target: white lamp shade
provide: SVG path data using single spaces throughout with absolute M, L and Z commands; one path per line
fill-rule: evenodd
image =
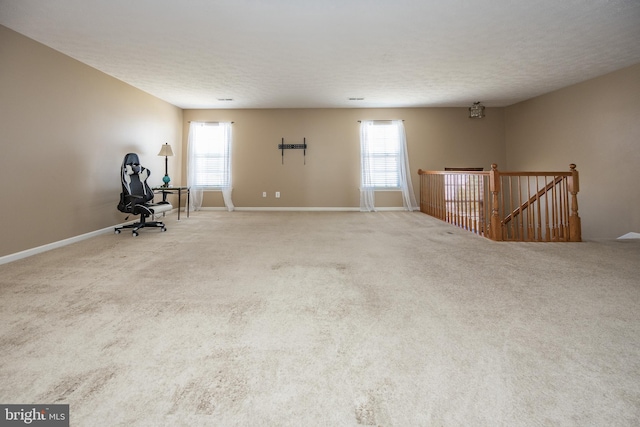
M 161 149 L 158 155 L 159 156 L 173 156 L 173 154 L 171 146 L 167 143 L 163 144 L 165 145 L 162 145 Z

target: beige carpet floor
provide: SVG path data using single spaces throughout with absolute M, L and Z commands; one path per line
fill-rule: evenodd
M 166 218 L 168 231 L 144 230 L 138 236 L 108 234 L 0 266 L 0 403 L 69 403 L 71 426 L 635 426 L 640 416 L 640 240 L 569 243 L 495 243 L 416 212 L 200 212 L 178 222 L 173 214 Z

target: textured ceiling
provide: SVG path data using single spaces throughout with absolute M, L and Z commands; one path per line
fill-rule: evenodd
M 490 106 L 505 106 L 640 62 L 640 0 L 181 0 L 0 0 L 0 24 L 12 29 L 181 108 L 265 108 L 469 106 L 475 100 Z M 353 102 L 347 98 L 365 98 Z

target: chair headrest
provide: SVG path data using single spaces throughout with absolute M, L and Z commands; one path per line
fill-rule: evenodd
M 125 167 L 125 171 L 127 175 L 139 174 L 141 172 L 142 168 L 139 164 L 126 164 Z

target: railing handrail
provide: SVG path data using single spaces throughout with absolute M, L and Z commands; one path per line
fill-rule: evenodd
M 572 172 L 560 172 L 556 171 L 552 172 L 531 172 L 503 171 L 499 171 L 501 176 L 562 176 L 567 177 L 572 176 Z M 457 174 L 466 175 L 489 175 L 492 171 L 447 171 L 425 170 L 419 169 L 418 172 L 419 175 L 431 174 L 442 175 L 453 175 Z
M 425 174 L 429 174 L 450 175 L 448 174 L 455 175 L 489 175 L 491 171 L 426 171 L 421 169 L 417 172 L 421 175 Z

